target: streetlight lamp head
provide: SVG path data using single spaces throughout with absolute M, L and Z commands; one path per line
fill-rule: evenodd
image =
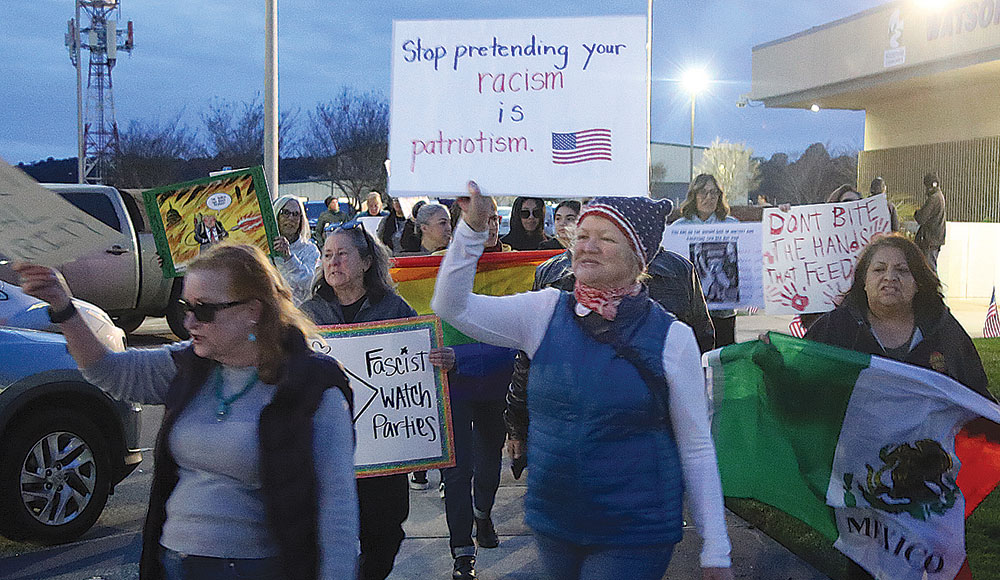
M 815 113 L 820 111 L 820 107 L 819 105 L 814 103 L 814 104 L 811 105 L 810 110 Z
M 687 92 L 691 94 L 699 94 L 707 88 L 710 82 L 709 74 L 703 69 L 695 68 L 684 71 L 681 79 L 682 85 Z

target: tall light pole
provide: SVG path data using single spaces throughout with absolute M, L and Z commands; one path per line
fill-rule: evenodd
M 271 199 L 278 199 L 278 148 L 278 72 L 277 49 L 277 0 L 265 0 L 265 65 L 264 118 L 264 161 L 265 175 Z
M 689 180 L 693 180 L 694 176 L 694 140 L 695 110 L 696 96 L 707 88 L 710 81 L 708 74 L 704 69 L 693 68 L 688 70 L 683 73 L 681 81 L 684 88 L 690 95 L 690 136 L 689 159 Z

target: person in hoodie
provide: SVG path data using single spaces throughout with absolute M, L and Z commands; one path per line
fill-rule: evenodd
M 311 233 L 303 203 L 297 196 L 285 195 L 273 201 L 273 209 L 277 222 L 279 235 L 274 238 L 273 247 L 276 255 L 274 262 L 277 269 L 292 290 L 293 303 L 298 306 L 311 296 L 311 287 L 320 259 L 319 250 L 311 239 Z

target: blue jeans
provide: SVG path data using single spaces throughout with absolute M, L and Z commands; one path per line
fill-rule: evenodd
M 639 546 L 587 546 L 571 543 L 545 535 L 536 533 L 535 537 L 539 550 L 539 557 L 547 573 L 546 578 L 553 580 L 619 580 L 624 577 L 634 580 L 662 580 L 672 556 L 674 544 L 663 544 Z
M 469 548 L 473 546 L 472 533 L 474 517 L 489 517 L 499 484 L 502 455 L 506 434 L 503 413 L 506 405 L 504 401 L 486 401 L 452 400 L 453 429 L 456 466 L 441 470 L 445 486 L 445 502 L 446 518 L 450 535 L 450 546 L 454 555 L 465 550 L 456 551 L 455 548 Z
M 276 557 L 256 559 L 233 559 L 186 555 L 166 548 L 161 547 L 161 562 L 164 567 L 166 580 L 284 580 L 285 576 Z

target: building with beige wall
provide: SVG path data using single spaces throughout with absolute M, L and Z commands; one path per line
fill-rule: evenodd
M 941 255 L 940 272 L 950 297 L 988 297 L 1000 270 L 993 251 L 1000 234 L 1000 154 L 1000 0 L 966 0 L 940 3 L 941 8 L 928 7 L 934 3 L 899 0 L 753 48 L 751 99 L 770 107 L 865 110 L 864 150 L 859 152 L 858 183 L 862 189 L 876 176 L 883 176 L 889 186 L 891 202 L 911 207 L 923 201 L 922 175 L 937 170 L 948 204 L 948 239 Z

